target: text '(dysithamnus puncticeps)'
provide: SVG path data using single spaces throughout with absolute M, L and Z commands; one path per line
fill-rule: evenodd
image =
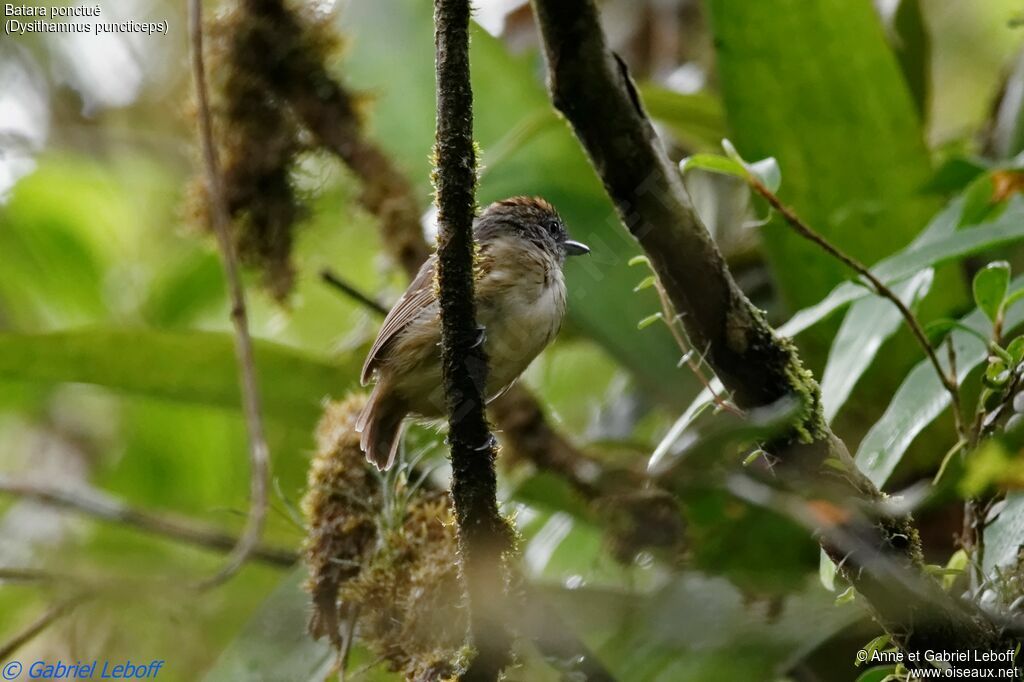
M 115 34 L 155 34 L 166 35 L 168 31 L 168 20 L 140 21 L 130 19 L 104 20 L 100 5 L 53 6 L 4 3 L 4 32 L 9 35 L 46 34 L 77 34 L 92 35 Z

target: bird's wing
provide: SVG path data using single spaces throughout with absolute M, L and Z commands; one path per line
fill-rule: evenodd
M 424 263 L 415 277 L 387 315 L 365 361 L 361 375 L 361 382 L 364 386 L 369 380 L 371 374 L 386 356 L 391 344 L 407 325 L 417 317 L 421 312 L 436 300 L 434 277 L 436 257 L 432 255 Z

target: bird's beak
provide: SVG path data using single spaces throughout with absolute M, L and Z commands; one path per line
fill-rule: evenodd
M 590 252 L 590 248 L 586 245 L 580 242 L 572 240 L 566 240 L 564 243 L 564 247 L 567 255 L 574 256 L 587 254 Z

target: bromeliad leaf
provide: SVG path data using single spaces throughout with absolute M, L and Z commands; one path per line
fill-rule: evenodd
M 859 379 L 872 363 L 883 343 L 896 332 L 903 322 L 903 317 L 891 301 L 876 296 L 856 301 L 847 314 L 832 345 L 822 378 L 821 388 L 823 408 L 826 420 L 830 422 L 846 402 Z M 905 304 L 912 305 L 926 295 L 934 278 L 934 271 L 927 267 L 906 282 L 894 287 L 894 291 Z
M 227 333 L 108 329 L 84 329 L 75 331 L 35 334 L 13 333 L 0 334 L 0 379 L 44 383 L 74 382 L 98 385 L 133 394 L 237 410 L 240 403 L 232 336 Z M 357 384 L 359 354 L 353 353 L 340 366 L 310 358 L 297 351 L 265 341 L 256 341 L 255 346 L 256 364 L 268 415 L 310 424 L 319 415 L 323 398 L 330 395 L 339 395 Z

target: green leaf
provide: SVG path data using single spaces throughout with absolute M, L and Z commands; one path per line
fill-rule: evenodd
M 856 598 L 856 591 L 853 586 L 847 588 L 835 598 L 834 602 L 836 606 L 844 605 L 853 602 Z
M 909 243 L 937 208 L 935 200 L 918 192 L 930 177 L 930 161 L 916 107 L 869 2 L 835 2 L 723 0 L 707 0 L 720 86 L 733 140 L 746 158 L 776 157 L 787 178 L 780 198 L 830 241 L 865 263 L 875 262 Z M 786 300 L 794 307 L 810 305 L 820 291 L 830 290 L 849 276 L 846 268 L 776 219 L 764 229 L 763 237 L 776 280 Z
M 989 319 L 994 322 L 1000 314 L 1000 310 L 1007 296 L 1010 279 L 1010 264 L 1006 261 L 998 261 L 989 264 L 977 272 L 973 280 L 972 286 L 975 303 L 986 314 Z
M 925 359 L 919 362 L 904 380 L 894 395 L 885 412 L 864 437 L 857 451 L 856 460 L 858 467 L 880 488 L 884 485 L 907 449 L 920 432 L 949 406 L 950 398 L 929 361 Z M 957 330 L 950 335 L 955 350 L 958 381 L 962 382 L 970 372 L 985 360 L 988 355 L 987 344 L 981 342 L 973 333 Z M 985 314 L 977 309 L 959 321 L 977 333 L 987 330 L 989 323 Z M 1008 311 L 1005 322 L 1008 330 L 1024 322 L 1024 311 Z M 1010 287 L 1015 291 L 1024 286 L 1024 278 L 1017 278 Z M 948 370 L 944 354 L 939 354 L 940 363 Z
M 882 261 L 870 269 L 880 280 L 890 286 L 924 269 L 1024 240 L 1024 199 L 1016 195 L 1010 202 L 1005 212 L 993 222 L 961 229 L 949 236 L 924 245 L 916 249 L 902 252 Z M 838 309 L 871 293 L 862 286 L 847 281 L 835 288 L 820 302 L 797 313 L 779 329 L 779 333 L 786 336 L 793 336 L 826 318 Z
M 988 345 L 989 341 L 987 336 L 977 330 L 962 323 L 958 320 L 943 318 L 934 321 L 926 325 L 923 330 L 930 341 L 935 345 L 949 332 L 954 329 L 963 331 L 973 336 L 983 343 Z
M 863 647 L 863 651 L 867 654 L 867 660 L 871 660 L 873 655 L 888 646 L 891 641 L 891 635 L 887 634 L 883 634 L 871 640 Z M 859 667 L 862 663 L 859 659 L 855 659 L 855 664 Z
M 1004 362 L 1000 359 L 996 359 L 989 362 L 982 376 L 982 382 L 987 388 L 998 391 L 1004 388 L 1009 382 L 1011 375 L 1009 370 Z
M 726 134 L 725 114 L 720 101 L 716 96 L 706 92 L 687 94 L 679 93 L 647 82 L 640 86 L 639 90 L 646 109 L 651 118 L 665 126 L 676 140 L 686 147 L 693 149 L 717 149 L 720 141 Z
M 684 158 L 680 163 L 680 171 L 684 173 L 694 169 L 699 169 L 746 179 L 747 173 L 745 167 L 734 159 L 714 154 L 697 154 Z
M 924 15 L 921 0 L 899 0 L 889 26 L 890 41 L 906 83 L 909 89 L 919 116 L 923 120 L 928 119 L 928 111 L 931 74 L 931 41 Z
M 821 388 L 823 409 L 826 420 L 831 422 L 847 400 L 858 381 L 871 364 L 884 342 L 896 332 L 905 322 L 900 312 L 891 301 L 877 296 L 856 301 L 846 315 L 832 344 L 822 377 Z M 905 303 L 910 306 L 927 294 L 934 276 L 932 268 L 926 268 L 915 275 L 909 280 L 893 288 L 894 292 Z
M 133 394 L 230 409 L 240 409 L 240 395 L 232 335 L 226 333 L 107 329 L 85 329 L 73 331 L 38 334 L 0 333 L 0 379 L 48 383 L 68 382 L 94 384 Z M 263 407 L 268 415 L 311 425 L 320 413 L 322 400 L 329 396 L 339 396 L 356 385 L 360 359 L 353 354 L 340 365 L 334 365 L 308 357 L 284 346 L 257 340 L 254 347 L 257 372 L 262 391 Z
M 1006 352 L 1009 357 L 1011 362 L 1015 365 L 1020 365 L 1024 360 L 1024 336 L 1019 336 L 1011 341 L 1006 348 Z
M 646 317 L 640 320 L 637 325 L 637 329 L 641 330 L 645 329 L 663 318 L 662 313 L 658 312 Z
M 729 139 L 722 139 L 722 146 L 728 159 L 739 165 L 745 172 L 744 177 L 748 174 L 753 176 L 772 193 L 776 192 L 781 184 L 781 173 L 778 162 L 773 156 L 754 162 L 749 162 L 742 157 Z
M 634 292 L 638 292 L 648 288 L 653 287 L 657 281 L 656 276 L 652 275 L 645 278 L 638 283 L 634 288 Z
M 989 168 L 989 162 L 980 158 L 957 155 L 943 161 L 926 184 L 921 188 L 926 192 L 942 195 L 959 194 L 968 185 Z
M 836 583 L 837 569 L 835 564 L 823 549 L 820 550 L 819 565 L 819 579 L 823 587 L 830 592 L 834 592 L 836 588 L 835 581 Z
M 959 576 L 964 574 L 970 564 L 970 559 L 967 553 L 963 549 L 959 549 L 951 556 L 946 565 L 946 569 L 947 573 L 942 577 L 941 581 L 945 590 L 950 590 Z

